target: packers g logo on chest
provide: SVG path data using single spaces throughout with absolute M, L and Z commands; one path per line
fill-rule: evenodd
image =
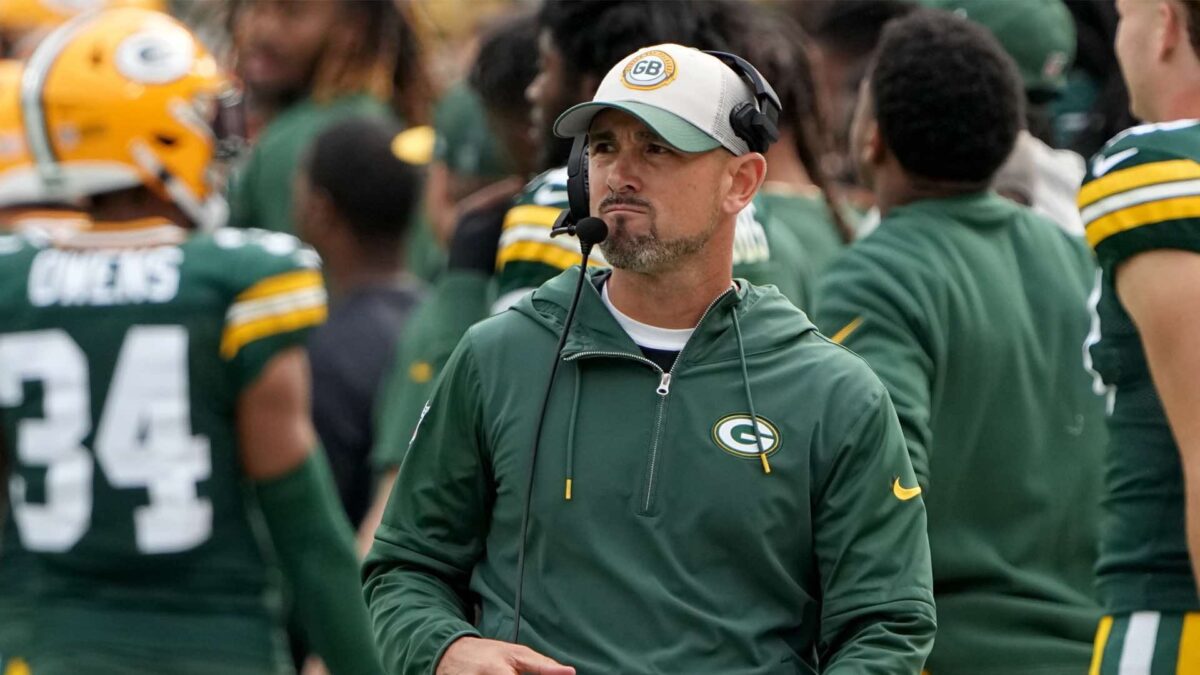
M 651 90 L 664 86 L 674 79 L 676 72 L 676 64 L 670 55 L 665 52 L 657 50 L 651 50 L 640 54 L 626 65 L 623 71 L 622 82 L 628 88 L 640 90 Z
M 760 451 L 755 434 L 753 421 L 749 414 L 732 414 L 724 417 L 717 421 L 712 430 L 713 441 L 724 451 L 734 456 L 745 459 L 757 459 Z M 768 456 L 774 454 L 781 446 L 781 436 L 776 426 L 760 415 L 758 419 L 758 433 L 762 441 L 762 448 Z

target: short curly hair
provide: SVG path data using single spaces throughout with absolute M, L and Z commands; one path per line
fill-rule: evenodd
M 929 179 L 984 183 L 992 177 L 1012 151 L 1024 116 L 1021 81 L 1013 61 L 988 31 L 957 15 L 935 10 L 922 10 L 891 22 L 884 29 L 869 79 L 876 121 L 883 141 L 906 172 Z
M 737 3 L 726 0 L 694 0 L 690 2 L 659 0 L 545 0 L 538 14 L 539 25 L 548 30 L 555 45 L 561 53 L 568 70 L 572 75 L 590 75 L 601 78 L 624 57 L 648 45 L 672 42 L 701 49 L 729 49 L 717 25 L 722 13 Z

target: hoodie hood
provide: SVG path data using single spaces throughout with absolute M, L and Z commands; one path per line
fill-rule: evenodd
M 806 333 L 817 331 L 813 323 L 772 286 L 754 286 L 738 278 L 736 291 L 732 289 L 717 299 L 696 328 L 678 365 L 736 360 L 741 357 L 730 314 L 736 311 L 742 324 L 754 326 L 754 330 L 743 334 L 744 357 L 785 347 Z M 614 352 L 639 354 L 640 350 L 604 305 L 599 291 L 612 273 L 610 269 L 588 269 L 589 280 L 584 285 L 574 322 L 563 352 L 564 359 L 585 352 Z M 579 266 L 573 266 L 524 297 L 511 308 L 557 336 L 562 330 L 578 278 Z

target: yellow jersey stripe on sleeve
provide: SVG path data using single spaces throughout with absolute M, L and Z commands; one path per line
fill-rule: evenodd
M 1078 197 L 1078 207 L 1082 209 L 1101 199 L 1130 190 L 1154 184 L 1200 178 L 1200 163 L 1190 160 L 1179 159 L 1142 164 L 1126 169 L 1115 171 L 1088 183 L 1081 188 Z
M 235 303 L 263 298 L 306 288 L 319 287 L 323 286 L 323 278 L 319 271 L 311 269 L 302 269 L 276 275 L 262 279 L 245 290 L 235 298 Z
M 223 359 L 232 360 L 243 347 L 255 341 L 283 333 L 310 327 L 323 323 L 327 316 L 327 308 L 323 303 L 318 306 L 295 310 L 287 313 L 273 315 L 237 325 L 227 327 L 222 337 L 220 352 Z
M 513 207 L 506 213 L 502 229 L 508 229 L 515 226 L 532 225 L 551 228 L 563 209 L 548 206 L 528 204 Z
M 1086 224 L 1086 234 L 1089 244 L 1094 248 L 1110 236 L 1150 224 L 1171 220 L 1200 217 L 1200 197 L 1190 196 L 1150 202 L 1129 207 L 1108 214 Z
M 548 265 L 563 270 L 579 263 L 581 256 L 579 252 L 572 252 L 553 244 L 531 241 L 521 241 L 501 249 L 497 257 L 497 270 L 512 262 L 532 262 Z M 598 264 L 595 260 L 589 259 L 589 266 Z

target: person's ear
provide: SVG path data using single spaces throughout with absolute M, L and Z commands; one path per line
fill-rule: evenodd
M 1187 42 L 1187 19 L 1180 16 L 1180 9 L 1175 3 L 1165 2 L 1159 2 L 1157 9 L 1157 28 L 1155 32 L 1155 37 L 1158 49 L 1156 55 L 1159 61 L 1167 61 L 1182 41 Z
M 886 147 L 882 138 L 877 120 L 872 119 L 868 122 L 859 160 L 865 166 L 876 166 L 882 163 L 886 156 Z
M 722 204 L 722 210 L 726 213 L 737 214 L 749 205 L 765 180 L 767 168 L 767 161 L 762 154 L 755 152 L 750 152 L 743 155 L 731 158 L 728 165 L 729 187 Z

